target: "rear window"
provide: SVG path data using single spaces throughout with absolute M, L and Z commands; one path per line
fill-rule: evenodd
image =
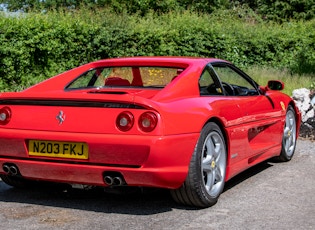
M 185 69 L 173 67 L 103 67 L 89 70 L 77 78 L 71 83 L 67 87 L 67 89 L 97 88 L 104 87 L 146 87 L 163 88 L 181 73 Z

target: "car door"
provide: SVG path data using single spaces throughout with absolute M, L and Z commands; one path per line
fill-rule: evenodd
M 253 80 L 240 70 L 234 66 L 228 63 L 215 63 L 211 65 L 219 78 L 223 87 L 226 92 L 225 94 L 237 102 L 242 114 L 241 123 L 239 124 L 244 133 L 245 141 L 241 142 L 245 144 L 245 154 L 249 161 L 254 161 L 256 156 L 263 154 L 280 143 L 281 143 L 281 135 L 279 131 L 282 125 L 281 120 L 281 111 L 275 109 L 273 102 L 267 95 L 262 95 L 259 90 L 257 84 Z
M 227 144 L 230 158 L 228 160 L 229 165 L 235 164 L 246 158 L 247 135 L 242 125 L 243 113 L 239 105 L 238 98 L 228 96 L 226 91 L 215 72 L 212 66 L 208 65 L 202 74 L 199 80 L 199 85 L 200 95 L 203 100 L 210 105 L 212 110 L 216 112 L 217 116 L 221 118 L 225 125 L 225 132 L 228 137 Z

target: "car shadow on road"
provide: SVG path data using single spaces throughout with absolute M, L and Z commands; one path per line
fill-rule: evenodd
M 255 176 L 255 175 L 260 173 L 263 171 L 264 171 L 273 166 L 273 163 L 270 161 L 265 161 L 252 167 L 237 175 L 231 179 L 227 182 L 226 181 L 225 187 L 223 192 L 224 192 L 231 189 L 237 185 L 250 178 Z
M 168 190 L 163 189 L 145 188 L 121 188 L 117 190 L 108 190 L 104 192 L 104 189 L 100 188 L 96 188 L 88 190 L 72 189 L 67 186 L 63 186 L 55 184 L 47 183 L 34 184 L 33 186 L 21 189 L 11 187 L 0 181 L 0 203 L 3 202 L 8 203 L 8 202 L 25 204 L 29 204 L 56 207 L 82 210 L 106 213 L 114 213 L 138 215 L 149 215 L 171 211 L 172 209 L 191 210 L 197 210 L 197 208 L 180 205 L 176 204 L 172 199 Z M 236 176 L 226 183 L 224 192 L 231 189 L 237 185 L 272 166 L 269 162 L 264 162 L 251 168 Z

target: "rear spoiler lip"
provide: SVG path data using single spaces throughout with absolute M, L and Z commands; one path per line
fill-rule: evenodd
M 6 99 L 4 100 L 0 100 L 0 105 L 20 105 L 41 106 L 56 106 L 77 107 L 83 107 L 104 108 L 120 108 L 141 109 L 147 109 L 147 108 L 141 105 L 134 104 L 134 103 L 118 101 L 103 101 L 81 100 L 67 100 L 39 99 Z

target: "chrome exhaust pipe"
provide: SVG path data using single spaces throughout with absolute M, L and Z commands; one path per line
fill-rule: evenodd
M 123 176 L 120 172 L 108 171 L 103 173 L 103 179 L 105 184 L 109 186 L 119 186 L 126 185 L 126 183 Z
M 106 184 L 110 186 L 114 184 L 114 179 L 110 176 L 105 176 L 104 179 L 105 184 Z
M 3 171 L 7 174 L 11 173 L 10 172 L 10 166 L 9 166 L 6 164 L 4 164 L 3 167 Z
M 123 181 L 121 177 L 114 177 L 113 180 L 113 184 L 117 186 L 121 186 L 123 183 Z
M 18 175 L 19 170 L 18 169 L 16 166 L 13 165 L 9 167 L 11 175 L 15 176 Z

